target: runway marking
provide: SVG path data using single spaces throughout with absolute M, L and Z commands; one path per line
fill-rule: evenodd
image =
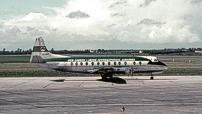
M 40 105 L 35 105 L 33 106 L 40 107 L 82 107 L 80 106 L 85 107 L 91 107 L 102 106 L 100 105 L 105 106 L 176 106 L 191 105 L 202 105 L 202 103 L 169 103 L 167 104 L 99 104 L 85 105 L 75 105 L 77 104 L 73 105 L 58 105 L 54 104 Z
M 47 85 L 42 88 L 45 88 L 51 85 L 52 84 L 54 83 L 51 83 Z
M 79 87 L 85 82 L 83 82 L 77 87 Z
M 6 90 L 9 89 L 19 86 L 28 82 L 23 82 L 18 84 L 17 84 L 8 88 L 6 88 Z
M 31 104 L 23 103 L 15 101 L 8 100 L 2 99 L 0 99 L 1 101 L 8 102 L 21 105 L 30 106 L 35 107 L 37 107 Z

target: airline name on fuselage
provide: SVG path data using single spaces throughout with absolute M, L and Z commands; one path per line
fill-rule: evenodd
M 42 55 L 49 55 L 49 53 L 42 53 Z

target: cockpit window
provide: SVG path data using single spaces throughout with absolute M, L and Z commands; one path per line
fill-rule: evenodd
M 154 59 L 154 62 L 158 62 L 158 59 Z

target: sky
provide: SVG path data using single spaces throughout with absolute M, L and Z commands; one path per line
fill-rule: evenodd
M 16 50 L 17 48 L 26 49 L 33 48 L 34 42 L 37 37 L 43 37 L 44 40 L 48 49 L 54 48 L 56 50 L 65 49 L 69 50 L 100 49 L 153 49 L 176 48 L 197 48 L 202 47 L 202 4 L 202 0 L 0 0 L 0 51 L 4 48 L 7 50 Z

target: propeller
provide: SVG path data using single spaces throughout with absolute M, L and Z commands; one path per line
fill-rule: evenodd
M 131 76 L 132 74 L 132 79 L 133 77 L 133 73 L 134 71 L 131 67 L 130 72 Z

